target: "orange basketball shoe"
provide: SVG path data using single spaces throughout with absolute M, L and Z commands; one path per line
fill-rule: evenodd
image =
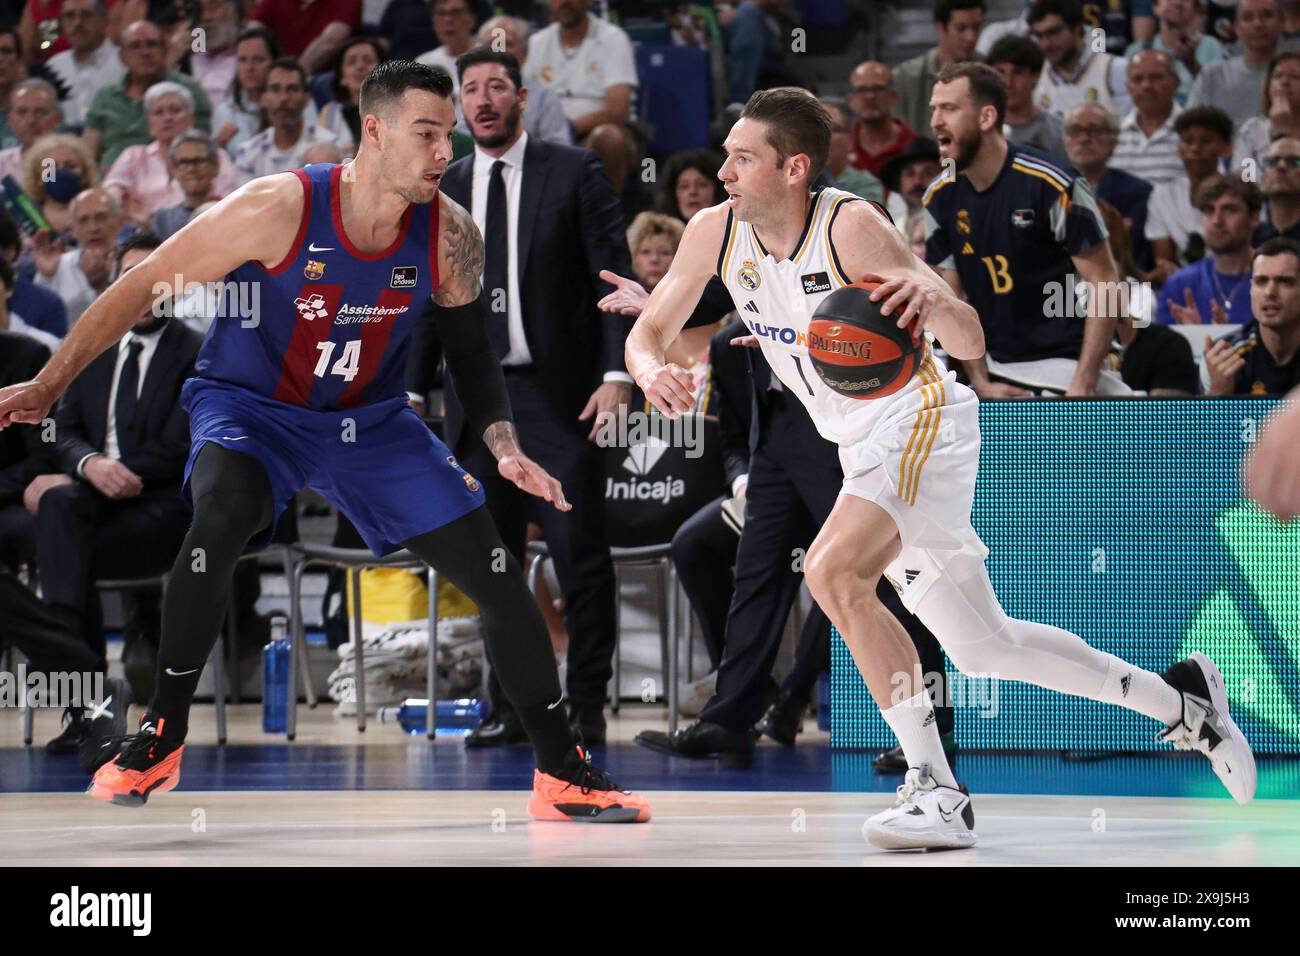
M 590 754 L 577 745 L 577 761 L 567 779 L 535 770 L 533 789 L 528 808 L 530 816 L 538 820 L 573 821 L 603 823 L 641 823 L 651 820 L 651 809 L 643 797 L 622 790 L 605 774 L 591 765 Z
M 141 720 L 139 733 L 122 738 L 122 747 L 118 755 L 95 773 L 87 793 L 93 798 L 125 806 L 143 806 L 151 795 L 173 790 L 180 781 L 179 767 L 184 747 L 183 743 L 169 742 L 162 737 L 165 720 L 147 713 Z

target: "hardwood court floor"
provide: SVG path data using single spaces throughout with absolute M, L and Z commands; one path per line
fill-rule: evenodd
M 299 743 L 289 745 L 261 733 L 258 706 L 233 708 L 229 747 L 212 747 L 211 707 L 197 707 L 179 789 L 137 810 L 99 804 L 79 793 L 86 783 L 72 762 L 20 747 L 16 715 L 0 713 L 0 864 L 11 865 L 528 865 L 885 865 L 938 866 L 1051 864 L 1113 865 L 1293 865 L 1300 861 L 1300 761 L 1262 761 L 1260 799 L 1243 809 L 1224 798 L 1204 762 L 1136 756 L 1078 766 L 1054 756 L 965 755 L 958 773 L 972 785 L 980 844 L 972 850 L 926 854 L 886 854 L 864 843 L 859 831 L 865 817 L 890 803 L 897 778 L 876 777 L 869 769 L 870 755 L 833 754 L 812 728 L 795 751 L 763 746 L 752 771 L 724 771 L 710 762 L 673 761 L 629 744 L 636 730 L 664 724 L 659 710 L 628 708 L 611 725 L 610 746 L 596 753 L 615 778 L 646 793 L 656 816 L 648 825 L 606 826 L 530 822 L 525 815 L 531 763 L 527 747 L 467 754 L 457 740 L 440 740 L 436 746 L 376 723 L 363 735 L 325 710 L 303 711 Z M 57 715 L 41 713 L 35 730 L 38 745 L 57 731 Z

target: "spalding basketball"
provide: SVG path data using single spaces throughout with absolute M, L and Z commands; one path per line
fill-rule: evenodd
M 859 283 L 840 288 L 823 299 L 810 320 L 807 341 L 811 363 L 822 381 L 838 394 L 857 399 L 876 399 L 895 393 L 912 378 L 921 359 L 921 346 L 913 342 L 909 330 L 897 326 L 898 312 L 882 317 L 880 310 L 882 302 L 871 301 L 870 295 L 878 283 Z

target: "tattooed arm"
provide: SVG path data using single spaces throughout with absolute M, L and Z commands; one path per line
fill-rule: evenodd
M 522 453 L 511 415 L 508 395 L 500 363 L 490 343 L 487 331 L 488 314 L 481 289 L 485 245 L 477 227 L 463 207 L 440 193 L 438 252 L 439 285 L 433 296 L 435 323 L 442 342 L 447 366 L 468 421 L 481 428 L 484 443 L 496 459 L 500 473 L 522 489 L 554 504 L 561 511 L 571 510 L 557 481 Z

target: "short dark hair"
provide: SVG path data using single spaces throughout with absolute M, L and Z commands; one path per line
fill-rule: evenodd
M 469 68 L 486 63 L 494 63 L 503 66 L 517 91 L 523 88 L 521 71 L 518 61 L 513 55 L 503 51 L 497 51 L 488 46 L 476 46 L 459 56 L 456 61 L 457 74 L 463 84 L 465 73 Z
M 999 130 L 1003 124 L 1007 105 L 1007 87 L 1001 75 L 988 64 L 975 62 L 962 62 L 950 64 L 940 69 L 935 78 L 935 84 L 953 82 L 965 77 L 968 81 L 972 98 L 977 107 L 994 106 L 996 113 L 996 122 Z
M 23 45 L 21 35 L 16 25 L 7 25 L 0 28 L 0 36 L 8 35 L 13 38 L 17 57 L 21 60 L 23 56 Z
M 986 61 L 989 65 L 1007 63 L 1016 68 L 1029 70 L 1036 73 L 1041 71 L 1044 61 L 1044 56 L 1037 43 L 1028 37 L 1021 35 L 1006 35 L 996 41 L 987 56 Z
M 404 59 L 394 59 L 382 63 L 371 72 L 362 83 L 359 98 L 359 110 L 361 117 L 386 111 L 392 102 L 399 101 L 407 90 L 413 88 L 436 94 L 446 99 L 451 99 L 454 89 L 451 76 L 443 69 Z
M 113 267 L 113 275 L 115 279 L 121 274 L 121 264 L 127 253 L 138 250 L 144 250 L 150 252 L 160 247 L 164 240 L 151 231 L 141 230 L 117 246 L 114 254 Z
M 279 57 L 274 59 L 268 68 L 267 77 L 272 70 L 290 71 L 295 72 L 299 77 L 304 90 L 310 91 L 309 77 L 305 69 L 299 61 L 291 57 Z
M 20 230 L 12 216 L 5 209 L 0 209 L 0 249 L 21 249 L 22 242 Z
M 714 188 L 715 204 L 725 200 L 725 191 L 717 177 L 722 164 L 721 158 L 711 149 L 699 148 L 673 153 L 665 162 L 660 182 L 659 211 L 682 219 L 676 196 L 676 188 L 678 180 L 688 170 L 695 170 L 710 180 Z
M 935 0 L 933 7 L 933 20 L 947 27 L 953 12 L 972 9 L 979 9 L 982 13 L 987 13 L 987 8 L 985 0 Z
M 789 157 L 802 153 L 810 158 L 809 185 L 818 177 L 825 166 L 829 152 L 831 133 L 831 122 L 828 113 L 815 96 L 807 90 L 799 87 L 786 86 L 757 90 L 747 102 L 741 116 L 765 123 L 766 130 L 765 139 L 777 152 L 777 167 L 781 168 Z
M 1263 198 L 1259 189 L 1255 184 L 1244 181 L 1236 176 L 1229 177 L 1222 174 L 1213 174 L 1199 184 L 1195 193 L 1195 207 L 1203 213 L 1205 208 L 1225 195 L 1232 194 L 1240 198 L 1245 204 L 1250 212 L 1258 212 L 1262 208 Z
M 1194 128 L 1205 128 L 1229 144 L 1234 140 L 1234 128 L 1232 119 L 1224 110 L 1213 106 L 1197 106 L 1185 109 L 1176 116 L 1174 126 L 1176 134 L 1181 136 L 1184 131 Z
M 15 282 L 15 273 L 13 267 L 7 259 L 0 257 L 0 282 L 6 290 L 13 290 Z
M 1081 25 L 1083 21 L 1081 5 L 1075 0 L 1036 0 L 1031 6 L 1026 16 L 1026 22 L 1031 25 L 1042 20 L 1051 15 L 1057 15 L 1071 28 L 1075 28 Z
M 1281 236 L 1277 236 L 1267 240 L 1258 247 L 1254 252 L 1251 259 L 1251 271 L 1253 272 L 1254 262 L 1262 256 L 1273 256 L 1285 254 L 1293 255 L 1300 264 L 1300 243 L 1293 239 Z

